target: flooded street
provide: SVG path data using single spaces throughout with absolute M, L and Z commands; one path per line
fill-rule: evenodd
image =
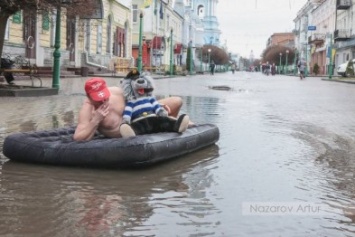
M 181 112 L 187 113 L 195 123 L 214 123 L 220 128 L 220 139 L 215 145 L 180 158 L 144 169 L 132 170 L 109 170 L 35 165 L 10 162 L 0 151 L 0 236 L 7 236 L 180 236 L 300 236 L 355 236 L 354 174 L 355 162 L 355 85 L 323 81 L 319 78 L 307 78 L 301 82 L 297 77 L 279 76 L 265 76 L 260 73 L 240 72 L 234 74 L 228 73 L 156 80 L 156 94 L 159 98 L 174 95 L 181 96 L 185 102 Z M 0 150 L 6 136 L 12 133 L 69 126 L 76 124 L 77 114 L 85 97 L 83 90 L 84 78 L 62 79 L 60 95 L 48 97 L 30 98 L 0 98 L 1 107 L 0 122 Z M 229 91 L 210 89 L 219 85 L 229 86 L 233 89 Z M 119 79 L 107 78 L 108 85 L 118 85 Z

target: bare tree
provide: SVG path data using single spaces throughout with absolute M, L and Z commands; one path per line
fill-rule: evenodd
M 267 62 L 267 60 L 270 64 L 275 63 L 277 66 L 280 62 L 280 53 L 282 54 L 281 57 L 281 64 L 283 64 L 284 66 L 286 59 L 286 50 L 288 50 L 288 56 L 287 54 L 288 59 L 288 63 L 289 65 L 292 61 L 293 62 L 295 55 L 295 50 L 291 48 L 280 45 L 273 45 L 275 46 L 271 46 L 265 49 L 262 54 L 263 62 Z
M 225 50 L 213 45 L 204 45 L 202 49 L 202 51 L 203 55 L 207 55 L 207 57 L 209 53 L 208 50 L 210 49 L 210 58 L 211 62 L 213 60 L 216 65 L 223 65 L 228 63 L 229 61 L 229 57 Z M 204 62 L 208 62 L 208 58 L 204 57 L 203 60 Z
M 54 11 L 60 7 L 66 8 L 68 16 L 86 16 L 91 14 L 95 9 L 96 4 L 96 0 L 43 0 L 0 0 L 0 55 L 2 55 L 6 28 L 6 25 L 9 17 L 14 14 L 20 10 L 50 11 Z

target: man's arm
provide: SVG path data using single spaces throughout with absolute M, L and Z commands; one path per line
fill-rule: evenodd
M 99 124 L 105 117 L 108 113 L 108 104 L 106 103 L 102 104 L 93 114 L 92 111 L 92 105 L 87 101 L 85 101 L 79 113 L 78 124 L 73 137 L 74 140 L 77 141 L 91 140 L 93 137 L 99 125 Z

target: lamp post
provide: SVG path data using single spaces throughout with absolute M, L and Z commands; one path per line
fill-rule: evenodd
M 60 59 L 61 55 L 60 51 L 61 39 L 61 4 L 70 4 L 72 0 L 61 0 L 61 1 L 57 8 L 56 24 L 55 35 L 55 40 L 53 56 L 54 60 L 53 61 L 53 65 L 52 84 L 52 88 L 60 89 Z
M 306 47 L 305 60 L 306 61 L 305 74 L 306 78 L 308 75 L 308 43 L 306 43 Z
M 297 65 L 298 51 L 296 47 L 295 51 L 294 62 L 294 75 L 298 74 L 297 73 Z
M 190 39 L 189 46 L 189 72 L 191 76 L 192 74 L 192 64 L 193 66 L 192 61 L 192 57 L 193 59 L 192 54 L 192 42 Z
M 60 43 L 61 33 L 61 6 L 58 6 L 57 9 L 56 23 L 55 38 L 55 42 L 53 56 L 54 60 L 53 61 L 53 73 L 52 88 L 60 89 L 60 59 L 61 55 L 60 51 L 60 47 L 61 41 Z
M 208 68 L 209 66 L 212 74 L 211 62 L 210 64 L 211 59 L 210 58 L 211 50 L 209 47 L 208 52 Z
M 173 74 L 173 29 L 171 29 L 170 34 L 170 70 L 169 70 L 170 72 L 170 76 L 174 75 Z
M 281 74 L 281 65 L 282 53 L 281 52 L 279 53 L 280 57 L 279 70 L 279 74 Z
M 142 41 L 143 35 L 142 37 L 143 23 L 143 12 L 141 11 L 139 16 L 140 18 L 139 35 L 139 47 L 138 58 L 137 65 L 139 73 L 141 73 L 142 69 Z
M 329 79 L 332 79 L 333 70 L 333 66 L 332 63 L 333 65 L 332 58 L 333 58 L 332 51 L 332 42 L 333 38 L 332 40 L 332 35 L 330 32 L 330 39 L 329 44 L 330 42 L 329 49 L 329 65 L 328 69 L 329 75 Z
M 200 73 L 202 73 L 202 67 L 203 53 L 202 46 L 200 49 Z
M 289 50 L 286 50 L 286 73 L 285 74 L 289 73 L 288 72 L 288 58 Z

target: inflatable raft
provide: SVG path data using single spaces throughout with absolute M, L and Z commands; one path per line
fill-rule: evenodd
M 209 124 L 203 124 L 201 125 L 195 125 L 189 128 L 183 134 L 173 133 L 159 133 L 146 135 L 142 135 L 127 139 L 119 138 L 106 138 L 97 133 L 92 141 L 74 141 L 72 138 L 75 128 L 73 127 L 42 131 L 38 131 L 12 134 L 6 137 L 3 146 L 3 152 L 6 157 L 12 160 L 22 162 L 69 166 L 100 167 L 107 167 L 116 168 L 144 166 L 167 160 L 187 154 L 213 144 L 219 140 L 219 129 L 215 125 Z

